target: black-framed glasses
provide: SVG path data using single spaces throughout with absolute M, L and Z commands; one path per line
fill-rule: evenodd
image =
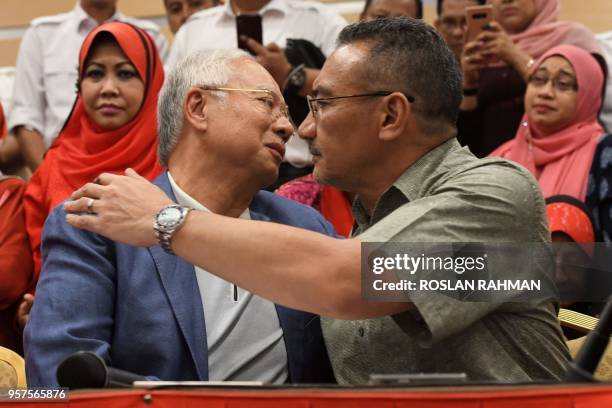
M 271 97 L 273 100 L 278 98 L 272 90 L 266 89 L 235 88 L 227 87 L 213 87 L 198 85 L 197 88 L 202 90 L 209 91 L 221 91 L 225 92 L 238 91 L 249 93 L 256 93 L 265 94 Z M 281 100 L 279 103 L 279 109 L 282 117 L 289 119 L 291 122 L 291 119 L 288 106 Z
M 316 120 L 318 118 L 318 114 L 320 107 L 320 102 L 330 101 L 334 100 L 354 98 L 379 97 L 387 96 L 400 91 L 377 91 L 375 92 L 358 94 L 338 96 L 324 97 L 315 98 L 310 95 L 306 96 L 309 108 L 311 113 Z M 401 93 L 406 96 L 407 100 L 411 103 L 415 103 L 415 99 L 413 96 L 400 92 Z
M 574 92 L 578 90 L 578 86 L 575 80 L 569 77 L 565 76 L 557 76 L 552 78 L 545 74 L 536 72 L 529 77 L 528 82 L 531 85 L 537 88 L 541 88 L 545 86 L 551 81 L 553 88 L 560 92 Z

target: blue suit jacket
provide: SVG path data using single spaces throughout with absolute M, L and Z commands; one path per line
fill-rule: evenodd
M 208 380 L 207 338 L 203 308 L 193 265 L 166 253 L 160 247 L 136 248 L 111 241 L 99 235 L 73 228 L 65 222 L 65 214 L 61 205 L 55 208 L 45 224 L 42 244 L 43 268 L 36 292 L 36 298 L 24 336 L 28 386 L 56 386 L 56 368 L 65 357 L 79 350 L 94 351 L 113 367 L 164 380 Z M 287 353 L 290 382 L 323 382 L 333 379 L 321 332 L 319 316 L 276 305 L 276 309 L 284 335 Z M 251 218 L 296 226 L 334 236 L 333 228 L 315 210 L 262 190 L 255 196 L 250 207 Z M 175 200 L 167 175 L 163 174 L 154 182 Z

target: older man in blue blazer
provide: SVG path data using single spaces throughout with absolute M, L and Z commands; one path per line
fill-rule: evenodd
M 322 338 L 318 316 L 273 304 L 174 256 L 166 239 L 180 226 L 190 212 L 182 207 L 170 210 L 153 220 L 161 245 L 137 249 L 67 225 L 64 209 L 60 206 L 54 210 L 45 224 L 42 247 L 43 267 L 24 340 L 28 381 L 29 386 L 55 386 L 57 365 L 68 355 L 81 350 L 94 351 L 111 366 L 160 380 L 256 380 L 271 383 L 328 381 L 333 378 Z M 274 181 L 284 154 L 284 146 L 293 131 L 280 90 L 272 77 L 248 55 L 237 50 L 194 53 L 179 62 L 167 79 L 160 94 L 158 111 L 160 162 L 169 169 L 154 182 L 180 205 L 232 217 L 281 223 L 333 235 L 333 229 L 315 210 L 259 190 Z M 263 242 L 252 236 L 253 245 L 274 246 L 275 242 Z M 87 207 L 94 218 L 96 201 L 92 199 Z M 88 188 L 94 191 L 98 185 L 91 183 Z

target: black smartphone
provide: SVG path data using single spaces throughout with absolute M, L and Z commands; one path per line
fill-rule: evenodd
M 236 23 L 238 42 L 238 47 L 252 54 L 254 54 L 248 47 L 245 41 L 240 38 L 245 36 L 255 40 L 262 44 L 263 44 L 263 39 L 262 20 L 260 14 L 241 14 L 236 17 Z

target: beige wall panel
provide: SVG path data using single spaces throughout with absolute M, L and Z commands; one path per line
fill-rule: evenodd
M 14 40 L 0 40 L 0 66 L 14 66 L 16 63 L 16 58 L 18 50 L 19 45 L 21 40 L 19 38 Z
M 562 0 L 561 20 L 576 21 L 585 25 L 595 32 L 612 31 L 612 0 Z

